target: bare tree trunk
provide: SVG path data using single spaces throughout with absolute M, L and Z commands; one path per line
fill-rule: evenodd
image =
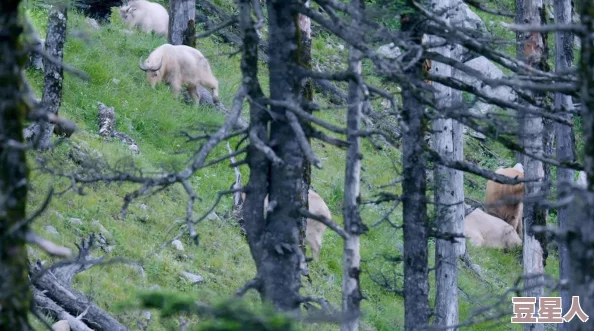
M 343 213 L 345 230 L 349 235 L 344 241 L 343 258 L 342 308 L 344 319 L 341 324 L 341 331 L 356 331 L 359 327 L 360 305 L 362 298 L 359 275 L 361 271 L 360 262 L 360 235 L 365 231 L 360 214 L 358 202 L 360 198 L 361 153 L 360 138 L 356 133 L 360 130 L 364 100 L 363 89 L 358 80 L 350 80 L 348 95 L 347 130 L 347 141 L 349 145 L 346 156 L 346 160 Z M 349 71 L 360 77 L 362 68 L 362 53 L 350 46 L 349 53 Z M 352 25 L 357 26 L 358 22 L 363 16 L 364 0 L 351 0 L 351 5 L 354 12 L 353 16 Z
M 247 94 L 251 97 L 250 102 L 250 124 L 249 128 L 250 144 L 248 148 L 246 159 L 250 170 L 248 182 L 246 186 L 248 193 L 243 205 L 243 218 L 250 251 L 255 262 L 258 272 L 255 278 L 256 282 L 253 287 L 260 292 L 262 299 L 265 299 L 262 287 L 263 278 L 261 276 L 261 262 L 264 256 L 263 236 L 267 222 L 264 217 L 264 200 L 268 193 L 268 177 L 270 169 L 270 163 L 263 151 L 255 146 L 254 139 L 258 139 L 265 144 L 269 144 L 267 127 L 270 119 L 265 109 L 261 106 L 264 102 L 264 95 L 259 84 L 257 75 L 258 71 L 258 49 L 257 45 L 258 37 L 251 18 L 251 0 L 239 0 L 239 23 L 243 33 L 243 53 L 241 67 L 243 76 L 246 81 Z
M 170 0 L 169 5 L 169 21 L 168 42 L 173 45 L 185 45 L 196 48 L 195 14 L 196 10 L 196 0 Z
M 526 202 L 524 205 L 524 233 L 523 258 L 524 276 L 525 296 L 532 297 L 538 297 L 542 296 L 543 292 L 542 284 L 545 279 L 541 276 L 544 272 L 543 259 L 543 248 L 532 230 L 532 226 L 544 224 L 544 210 L 540 209 L 536 203 L 530 203 Z M 524 144 L 526 151 L 538 155 L 542 155 L 543 150 L 542 145 L 543 123 L 542 118 L 534 115 L 525 115 L 523 126 Z M 530 182 L 526 183 L 526 195 L 535 195 L 541 192 L 542 179 L 544 178 L 544 171 L 542 162 L 529 157 L 525 157 L 526 164 L 525 166 L 527 178 L 541 178 L 539 182 Z M 544 330 L 544 324 L 524 324 L 524 330 Z
M 465 247 L 465 241 L 462 237 L 452 241 L 448 236 L 463 233 L 464 211 L 464 201 L 463 172 L 437 165 L 434 172 L 434 186 L 436 223 L 438 235 L 444 235 L 445 239 L 436 238 L 435 256 L 436 274 L 435 325 L 442 327 L 458 324 L 458 270 L 457 265 L 458 257 L 463 255 Z M 463 126 L 458 122 L 451 119 L 437 119 L 432 122 L 433 136 L 433 147 L 440 155 L 453 160 L 463 160 Z M 437 89 L 436 99 L 440 101 L 439 106 L 446 107 L 461 103 L 461 92 L 441 84 L 435 83 L 433 87 Z M 447 65 L 433 61 L 431 70 L 436 74 L 446 77 L 455 77 L 454 69 Z M 440 48 L 436 51 L 449 58 L 457 58 L 461 48 L 448 45 Z M 458 4 L 455 0 L 439 0 L 434 2 L 436 11 Z M 433 37 L 437 42 L 441 39 Z
M 298 48 L 299 64 L 305 68 L 311 70 L 312 68 L 312 60 L 311 49 L 312 45 L 311 26 L 311 19 L 304 15 L 298 14 L 299 39 L 298 41 L 299 45 Z M 304 160 L 303 173 L 303 183 L 301 197 L 304 202 L 304 208 L 309 209 L 309 191 L 311 184 L 311 165 L 308 160 Z M 314 92 L 312 78 L 304 78 L 301 83 L 301 96 L 305 101 L 312 102 Z M 305 255 L 306 250 L 305 239 L 306 235 L 307 217 L 302 217 L 299 234 L 299 244 Z M 300 122 L 306 132 L 310 131 L 309 125 L 303 121 Z M 305 5 L 309 8 L 309 1 L 306 1 Z M 312 142 L 311 141 L 308 134 L 308 143 Z M 307 110 L 311 114 L 311 110 Z
M 555 124 L 556 144 L 556 157 L 559 162 L 571 162 L 576 160 L 574 133 L 571 127 L 558 123 Z M 573 34 L 569 32 L 555 32 L 555 67 L 556 71 L 560 71 L 570 68 L 573 64 L 574 51 L 573 50 Z M 572 9 L 571 0 L 554 0 L 555 24 L 566 24 L 571 23 L 572 17 Z M 560 240 L 558 247 L 560 280 L 569 281 L 570 257 L 566 242 Z M 560 183 L 573 181 L 574 171 L 566 168 L 557 167 L 557 180 L 559 184 L 557 188 L 559 199 L 567 194 L 567 186 Z M 563 117 L 569 120 L 571 116 L 568 111 L 573 110 L 573 104 L 571 96 L 555 93 L 555 107 L 561 111 Z M 558 209 L 557 214 L 560 230 L 563 231 L 568 231 L 568 207 L 562 207 Z M 571 297 L 566 286 L 564 286 L 559 290 L 562 300 L 563 312 L 569 311 L 571 303 Z M 557 325 L 557 330 L 562 331 L 570 331 L 569 323 L 562 323 Z
M 406 331 L 426 328 L 429 323 L 430 310 L 428 296 L 429 292 L 428 269 L 428 224 L 426 200 L 426 159 L 424 155 L 425 145 L 424 140 L 426 128 L 424 122 L 424 107 L 410 88 L 403 87 L 402 96 L 403 101 L 402 114 L 403 121 L 407 126 L 409 130 L 403 130 L 402 142 L 403 150 L 402 154 L 403 172 L 402 193 L 403 213 L 404 257 L 404 288 L 405 310 L 405 327 Z M 418 26 L 419 14 L 415 13 L 401 16 L 401 30 L 410 33 L 409 37 L 417 44 L 421 45 L 422 32 Z M 422 77 L 422 58 L 406 72 L 414 80 Z M 412 55 L 407 55 L 403 61 L 412 61 Z
M 531 227 L 536 225 L 541 226 L 546 225 L 546 215 L 544 210 L 535 203 L 525 202 L 524 207 L 523 226 L 524 232 L 523 257 L 525 296 L 540 297 L 543 293 L 542 282 L 543 284 L 544 262 L 546 258 L 546 238 L 544 234 L 535 234 Z M 548 71 L 548 66 L 546 62 L 547 50 L 546 34 L 530 32 L 517 34 L 519 43 L 517 56 L 532 66 L 544 71 Z M 526 151 L 539 156 L 543 156 L 543 118 L 536 115 L 520 113 L 520 139 Z M 545 24 L 544 6 L 542 0 L 516 0 L 517 17 L 516 21 L 525 24 L 537 25 Z M 526 183 L 525 195 L 535 195 L 543 193 L 542 182 L 544 178 L 544 167 L 541 161 L 528 157 L 524 157 L 525 178 L 540 178 L 539 182 L 530 182 Z M 524 324 L 524 330 L 544 330 L 544 324 L 540 323 Z M 543 102 L 546 95 L 539 93 L 531 96 Z M 537 312 L 538 310 L 538 298 L 537 300 Z
M 272 303 L 277 309 L 297 315 L 302 298 L 299 293 L 301 285 L 301 273 L 304 256 L 299 246 L 299 225 L 302 219 L 297 210 L 303 206 L 301 199 L 304 156 L 295 131 L 288 121 L 288 110 L 279 106 L 270 106 L 273 118 L 270 128 L 269 154 L 273 153 L 282 161 L 273 163 L 269 169 L 268 163 L 261 153 L 265 148 L 267 133 L 266 126 L 267 118 L 266 111 L 256 110 L 262 103 L 251 108 L 250 152 L 248 161 L 250 166 L 250 181 L 248 185 L 249 192 L 244 207 L 244 219 L 252 253 L 258 266 L 258 289 L 264 299 Z M 296 0 L 287 1 L 267 0 L 270 44 L 269 55 L 270 99 L 295 103 L 299 99 L 300 85 L 296 72 L 297 64 L 297 13 L 293 6 L 300 2 Z M 243 74 L 248 76 L 249 93 L 256 93 L 256 97 L 262 98 L 257 81 L 257 51 L 255 50 L 257 37 L 254 29 L 250 27 L 249 6 L 242 0 L 241 5 L 245 48 L 244 55 L 249 58 L 242 64 Z M 266 220 L 262 220 L 262 211 L 265 189 L 268 189 L 269 201 Z
M 67 7 L 63 4 L 56 4 L 49 8 L 47 33 L 45 43 L 45 50 L 61 63 L 63 59 L 63 50 L 66 38 L 67 20 Z M 57 115 L 61 106 L 63 85 L 63 70 L 62 66 L 49 62 L 45 58 L 43 62 L 44 72 L 44 87 L 41 104 L 45 111 Z M 28 128 L 25 133 L 27 140 L 33 141 L 34 145 L 42 150 L 49 149 L 52 132 L 60 133 L 54 125 L 55 124 L 42 120 L 33 124 Z
M 594 64 L 594 14 L 592 10 L 594 6 L 594 0 L 583 0 L 579 6 L 580 10 L 580 19 L 585 30 L 581 39 L 581 50 L 579 68 L 580 80 L 582 84 L 581 89 L 581 97 L 584 134 L 584 164 L 587 177 L 587 192 L 577 191 L 572 205 L 569 209 L 568 242 L 570 261 L 569 279 L 570 295 L 579 296 L 581 307 L 589 317 L 588 321 L 584 323 L 576 317 L 571 321 L 571 329 L 578 331 L 594 330 L 594 258 L 594 198 Z
M 273 118 L 270 131 L 271 148 L 284 164 L 272 164 L 269 180 L 269 206 L 277 207 L 268 211 L 264 247 L 265 251 L 261 269 L 264 277 L 264 294 L 279 310 L 298 313 L 300 302 L 299 288 L 301 287 L 300 268 L 302 252 L 299 247 L 299 224 L 302 218 L 294 211 L 304 203 L 301 199 L 303 162 L 304 158 L 294 131 L 286 120 L 280 121 Z M 296 0 L 267 0 L 269 19 L 269 37 L 270 41 L 269 54 L 270 99 L 276 100 L 296 102 L 300 91 L 295 72 L 297 55 L 295 45 L 297 28 L 296 23 L 297 13 L 291 7 L 300 2 Z M 283 116 L 288 110 L 283 107 L 271 106 L 271 113 Z
M 28 228 L 26 224 L 20 227 L 15 226 L 25 220 L 28 186 L 28 169 L 25 150 L 14 146 L 24 143 L 22 121 L 23 117 L 30 109 L 23 99 L 25 81 L 21 66 L 26 55 L 20 54 L 19 38 L 23 28 L 19 21 L 19 0 L 2 0 L 0 4 L 0 26 L 5 31 L 11 31 L 4 34 L 0 42 L 0 102 L 0 170 L 0 229 L 0 330 L 32 330 L 27 318 L 30 310 L 31 293 L 29 289 L 27 252 L 25 245 L 25 238 Z

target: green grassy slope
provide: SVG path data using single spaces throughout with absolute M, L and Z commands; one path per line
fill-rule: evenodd
M 86 196 L 69 192 L 55 198 L 50 207 L 34 225 L 35 230 L 61 244 L 74 248 L 73 243 L 97 230 L 96 220 L 109 231 L 108 238 L 114 249 L 104 255 L 142 261 L 143 274 L 134 266 L 116 264 L 96 267 L 75 277 L 74 285 L 128 326 L 135 329 L 139 311 L 117 309 L 120 303 L 135 301 L 137 292 L 156 288 L 188 294 L 205 303 L 215 303 L 232 294 L 256 273 L 247 245 L 229 214 L 232 203 L 229 197 L 224 198 L 213 215 L 199 224 L 200 243 L 197 247 L 184 235 L 185 252 L 181 254 L 168 247 L 155 254 L 157 247 L 177 234 L 172 228 L 183 220 L 187 200 L 182 188 L 174 186 L 154 196 L 142 197 L 134 202 L 125 218 L 118 218 L 124 195 L 137 187 L 129 184 L 94 184 L 86 189 Z M 79 14 L 69 13 L 69 32 L 83 31 L 90 37 L 90 44 L 69 34 L 65 51 L 65 61 L 89 74 L 92 80 L 86 82 L 66 73 L 61 115 L 75 122 L 81 130 L 72 136 L 71 141 L 82 148 L 102 156 L 112 165 L 134 164 L 145 172 L 182 167 L 188 155 L 187 151 L 197 147 L 197 143 L 187 143 L 180 132 L 200 122 L 210 124 L 222 123 L 224 116 L 213 109 L 189 105 L 174 99 L 165 85 L 152 90 L 137 65 L 140 55 L 144 58 L 156 47 L 165 42 L 164 38 L 138 32 L 128 35 L 120 31 L 125 28 L 114 10 L 113 23 L 93 31 Z M 363 303 L 365 325 L 381 330 L 398 330 L 403 323 L 403 299 L 375 283 L 383 278 L 402 287 L 402 267 L 386 261 L 384 257 L 397 255 L 402 244 L 401 232 L 384 224 L 371 230 L 361 241 L 364 270 L 361 280 L 366 299 Z M 461 269 L 460 288 L 474 300 L 460 294 L 461 321 L 467 318 L 473 309 L 494 302 L 493 294 L 502 293 L 506 286 L 511 286 L 521 271 L 516 252 L 506 253 L 501 251 L 469 247 L 470 257 L 483 269 L 487 284 L 466 267 Z M 305 283 L 303 293 L 326 298 L 340 308 L 342 246 L 340 238 L 329 230 L 325 235 L 320 260 L 309 265 L 313 284 Z M 323 161 L 324 170 L 313 169 L 313 186 L 327 202 L 337 223 L 342 223 L 341 206 L 344 165 L 344 152 L 315 141 L 314 148 Z M 241 80 L 238 56 L 228 58 L 231 48 L 209 38 L 199 40 L 198 47 L 210 61 L 220 84 L 221 101 L 228 107 Z M 372 199 L 372 190 L 393 180 L 400 165 L 399 152 L 374 150 L 369 142 L 364 142 L 365 151 L 362 193 L 364 199 Z M 226 190 L 234 179 L 233 170 L 224 163 L 199 171 L 190 182 L 201 198 L 195 205 L 196 214 L 205 212 L 215 200 L 217 190 Z M 119 141 L 105 142 L 97 133 L 97 101 L 115 107 L 118 129 L 135 138 L 141 153 L 134 155 Z M 50 184 L 65 189 L 70 182 L 33 170 L 30 211 L 39 206 Z M 466 157 L 490 169 L 496 168 L 495 160 L 469 137 L 466 143 Z M 362 215 L 366 224 L 372 225 L 390 209 L 390 205 L 363 205 Z M 64 169 L 78 167 L 68 157 L 70 146 L 64 144 L 51 153 L 56 165 Z M 323 39 L 314 42 L 314 58 L 321 63 L 337 50 L 324 47 L 337 41 Z M 482 200 L 485 181 L 470 175 L 465 193 L 478 200 Z M 159 317 L 154 311 L 148 330 L 170 330 L 178 324 L 176 319 Z M 44 9 L 30 8 L 26 12 L 33 20 L 41 35 L 45 35 L 46 13 Z M 317 115 L 333 123 L 344 123 L 344 109 L 328 109 Z M 180 271 L 196 272 L 205 278 L 205 283 L 190 285 L 180 278 Z M 40 97 L 43 80 L 41 73 L 30 70 L 26 74 Z M 511 154 L 496 145 L 486 144 L 502 159 L 513 165 Z M 245 297 L 251 307 L 260 305 L 257 296 L 252 292 Z M 496 329 L 503 330 L 512 329 L 507 315 Z M 53 236 L 42 229 L 48 225 L 55 227 L 60 236 Z M 336 326 L 320 325 L 306 328 L 335 331 Z M 399 207 L 390 219 L 398 225 L 401 221 Z M 547 267 L 555 275 L 556 261 L 553 256 Z M 264 89 L 268 89 L 265 69 L 260 76 Z M 219 146 L 212 157 L 226 153 L 226 147 Z M 484 330 L 489 323 L 483 323 L 468 330 Z M 70 218 L 81 218 L 82 225 L 71 224 Z M 34 250 L 32 257 L 49 258 Z M 387 189 L 398 195 L 399 189 Z M 30 161 L 36 156 L 30 153 Z

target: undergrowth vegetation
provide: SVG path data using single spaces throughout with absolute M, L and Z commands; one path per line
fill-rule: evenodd
M 130 328 L 136 328 L 137 321 L 142 319 L 139 309 L 122 309 L 147 299 L 147 291 L 173 292 L 209 305 L 224 302 L 255 275 L 255 268 L 246 242 L 230 214 L 232 205 L 231 196 L 224 197 L 214 211 L 198 225 L 199 244 L 195 245 L 185 233 L 181 238 L 186 251 L 181 252 L 163 244 L 174 237 L 184 219 L 187 197 L 181 187 L 176 186 L 133 201 L 125 218 L 120 215 L 125 195 L 137 187 L 131 184 L 95 184 L 87 186 L 80 195 L 69 189 L 69 180 L 40 171 L 33 152 L 28 156 L 32 167 L 30 205 L 31 212 L 39 207 L 51 185 L 64 192 L 54 198 L 50 207 L 34 225 L 34 229 L 58 243 L 71 247 L 92 232 L 103 234 L 109 241 L 93 254 L 138 262 L 130 264 L 116 263 L 97 266 L 74 277 L 74 286 Z M 73 162 L 72 152 L 81 150 L 105 159 L 109 166 L 119 169 L 139 169 L 144 173 L 181 168 L 199 145 L 187 139 L 183 132 L 201 132 L 223 122 L 225 115 L 210 107 L 189 105 L 173 97 L 166 85 L 160 85 L 153 91 L 138 66 L 138 57 L 146 58 L 154 48 L 166 42 L 165 38 L 135 31 L 128 36 L 115 8 L 111 23 L 96 31 L 86 23 L 84 17 L 74 12 L 69 12 L 65 62 L 89 74 L 91 79 L 86 82 L 66 72 L 62 105 L 60 115 L 75 122 L 81 130 L 51 152 L 52 163 L 47 165 L 65 173 L 82 165 Z M 386 223 L 370 227 L 392 208 L 391 204 L 369 204 L 361 206 L 363 220 L 370 228 L 369 233 L 361 238 L 363 269 L 361 284 L 365 298 L 362 304 L 364 329 L 397 330 L 403 325 L 402 268 L 398 261 L 402 249 L 401 208 L 397 208 Z M 468 246 L 469 256 L 481 269 L 480 276 L 465 266 L 460 266 L 460 321 L 466 320 L 474 309 L 489 306 L 521 275 L 520 250 L 508 252 Z M 342 245 L 341 238 L 329 230 L 325 234 L 320 259 L 310 263 L 311 284 L 304 281 L 303 294 L 327 298 L 336 308 L 341 306 Z M 342 225 L 342 193 L 344 170 L 344 151 L 314 140 L 314 149 L 323 162 L 323 170 L 313 169 L 312 186 L 329 205 L 335 221 Z M 401 189 L 394 187 L 377 188 L 394 180 L 400 169 L 400 153 L 392 150 L 376 150 L 368 141 L 364 145 L 362 196 L 364 201 L 374 200 L 374 194 L 381 190 L 399 195 Z M 212 37 L 198 40 L 198 48 L 208 58 L 219 81 L 221 101 L 229 108 L 234 94 L 241 82 L 239 56 L 228 56 L 235 50 Z M 235 178 L 228 161 L 200 170 L 190 181 L 200 198 L 195 205 L 197 215 L 206 212 L 215 201 L 219 191 L 228 189 Z M 502 165 L 513 166 L 513 155 L 496 143 L 479 141 L 466 135 L 465 150 L 466 159 L 493 170 Z M 98 135 L 97 102 L 115 107 L 117 130 L 134 137 L 141 152 L 136 155 L 118 140 L 106 141 Z M 313 44 L 313 56 L 318 66 L 324 69 L 326 58 L 344 58 L 346 50 L 341 50 L 339 41 L 320 34 Z M 154 293 L 153 316 L 147 330 L 172 330 L 178 327 L 178 318 L 158 315 L 164 299 Z M 465 192 L 468 197 L 480 201 L 484 198 L 485 180 L 467 174 Z M 496 320 L 468 327 L 469 330 L 497 329 L 504 330 L 521 328 L 510 324 L 508 315 Z M 25 10 L 41 34 L 45 35 L 46 9 L 30 6 Z M 333 123 L 345 123 L 345 109 L 329 107 L 315 114 Z M 28 69 L 27 76 L 40 98 L 43 85 L 43 73 Z M 183 271 L 202 275 L 204 282 L 192 285 L 179 275 Z M 248 309 L 257 309 L 261 304 L 254 291 L 244 296 Z M 546 269 L 549 274 L 557 276 L 556 254 L 550 254 Z M 303 325 L 303 329 L 336 330 L 336 325 Z M 268 88 L 266 66 L 260 66 L 260 80 L 266 92 Z M 214 151 L 211 160 L 228 152 L 222 144 Z M 31 248 L 31 259 L 52 260 Z M 228 11 L 232 7 L 227 0 L 214 1 Z M 55 235 L 43 230 L 53 226 L 59 234 Z M 188 317 L 195 327 L 198 317 Z M 88 39 L 76 37 L 83 31 Z M 434 246 L 431 241 L 430 248 L 432 262 Z M 248 172 L 242 168 L 245 184 Z M 505 301 L 511 306 L 511 293 Z M 247 117 L 247 106 L 242 116 Z

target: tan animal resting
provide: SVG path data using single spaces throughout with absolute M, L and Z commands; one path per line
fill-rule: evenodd
M 498 204 L 500 205 L 488 205 L 499 202 L 503 199 L 510 198 L 522 199 L 524 192 L 524 183 L 520 183 L 515 185 L 508 185 L 502 184 L 489 180 L 486 187 L 486 197 L 485 201 L 486 207 L 484 211 L 503 220 L 514 228 L 519 236 L 522 236 L 523 227 L 522 223 L 523 209 L 523 203 L 521 202 Z M 524 179 L 524 172 L 522 164 L 518 163 L 512 168 L 497 169 L 496 173 L 512 178 Z
M 169 15 L 166 9 L 160 4 L 143 0 L 129 1 L 128 5 L 120 7 L 119 12 L 122 21 L 132 28 L 137 28 L 144 32 L 149 33 L 153 31 L 163 36 L 167 36 L 169 25 Z
M 522 245 L 522 241 L 512 226 L 511 226 L 502 220 L 486 213 L 480 209 L 476 209 L 468 215 L 467 215 L 464 221 L 464 234 L 474 246 L 480 247 L 501 248 L 499 249 L 516 247 Z
M 211 70 L 209 62 L 199 50 L 185 45 L 172 45 L 166 43 L 155 49 L 143 63 L 141 57 L 139 60 L 139 66 L 141 70 L 145 71 L 148 80 L 154 89 L 156 84 L 163 81 L 169 85 L 174 95 L 178 97 L 181 91 L 182 85 L 186 84 L 188 93 L 198 105 L 200 100 L 199 85 L 212 89 L 213 101 L 217 104 L 219 100 L 218 87 L 218 82 Z
M 327 227 L 327 226 L 320 222 L 308 218 L 306 226 L 306 241 L 312 250 L 314 259 L 318 259 L 322 243 L 323 235 Z M 328 219 L 332 219 L 330 211 L 327 205 L 321 197 L 315 192 L 313 190 L 309 190 L 308 198 L 309 200 L 309 211 L 310 213 L 326 217 Z M 267 206 L 268 208 L 268 196 L 266 196 L 264 203 L 264 212 L 266 216 Z M 242 192 L 242 199 L 245 201 L 246 194 Z

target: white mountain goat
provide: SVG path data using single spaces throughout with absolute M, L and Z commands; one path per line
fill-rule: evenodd
M 322 223 L 312 219 L 308 218 L 306 225 L 306 241 L 310 247 L 311 247 L 314 259 L 318 259 L 322 245 L 323 235 L 327 227 L 327 226 Z M 317 193 L 310 189 L 308 195 L 309 212 L 316 215 L 322 216 L 331 220 L 331 213 L 327 205 L 321 197 Z M 268 196 L 265 197 L 264 204 L 264 213 L 266 214 L 268 203 Z M 242 192 L 242 198 L 245 202 L 246 195 Z
M 522 241 L 513 227 L 497 217 L 490 215 L 480 209 L 476 209 L 464 218 L 464 234 L 474 246 L 480 247 L 501 248 L 499 249 L 516 247 L 522 245 Z
M 166 9 L 160 4 L 143 0 L 137 0 L 133 1 L 129 1 L 127 5 L 120 7 L 119 11 L 121 19 L 131 28 L 137 28 L 146 33 L 151 33 L 151 31 L 155 31 L 156 33 L 164 36 L 168 36 L 169 20 L 169 15 Z
M 140 57 L 139 64 L 140 69 L 146 72 L 147 78 L 154 89 L 156 84 L 162 81 L 166 82 L 170 86 L 173 93 L 176 97 L 180 95 L 182 85 L 186 84 L 188 93 L 195 101 L 197 105 L 200 100 L 199 86 L 212 89 L 213 102 L 218 103 L 219 99 L 218 88 L 218 82 L 211 70 L 210 64 L 201 52 L 194 48 L 183 45 L 179 45 L 163 44 L 154 50 L 143 63 Z

